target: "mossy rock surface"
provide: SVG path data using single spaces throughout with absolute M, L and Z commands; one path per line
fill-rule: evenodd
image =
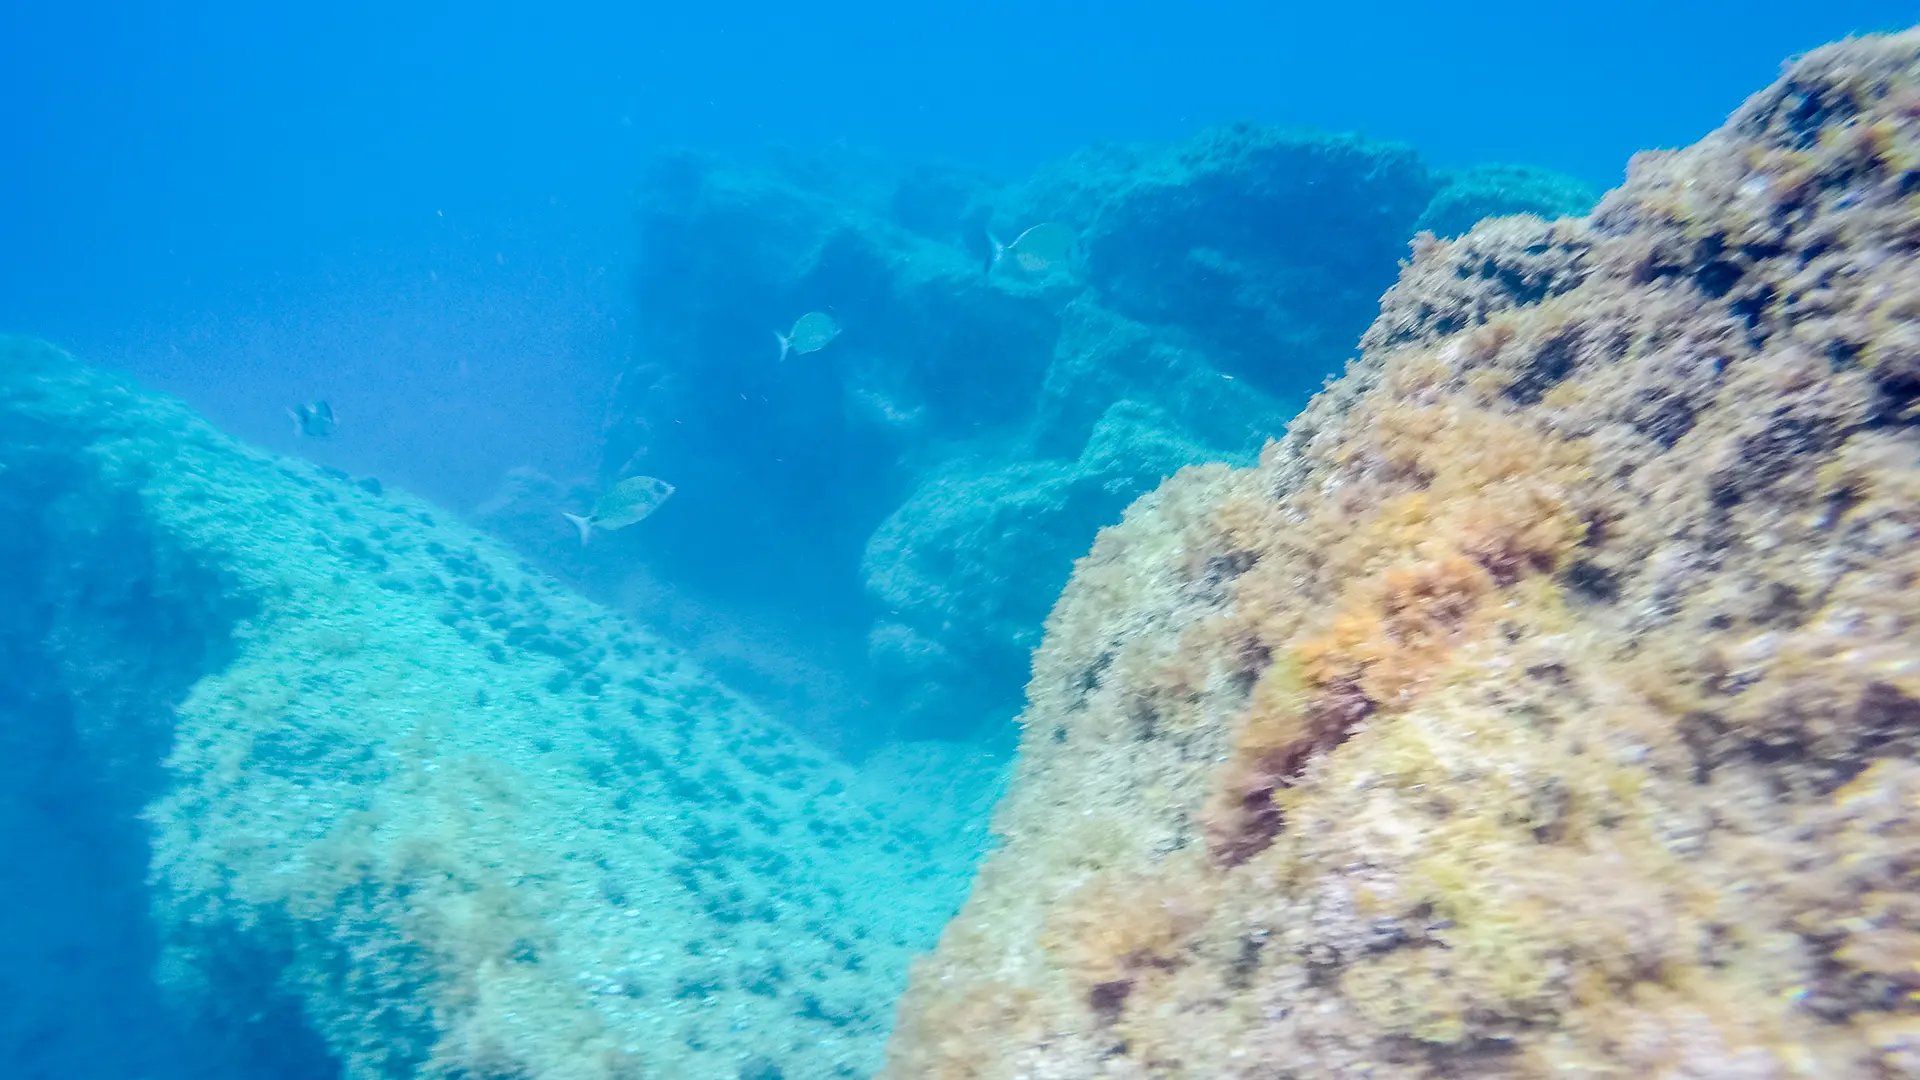
M 826 1078 L 871 1074 L 912 952 L 927 947 L 965 885 L 964 829 L 935 837 L 915 827 L 903 801 L 757 711 L 648 633 L 560 588 L 493 543 L 409 495 L 247 448 L 184 408 L 30 340 L 0 338 L 0 502 L 17 514 L 6 543 L 17 565 L 41 568 L 7 587 L 19 610 L 56 612 L 53 623 L 5 638 L 48 672 L 35 696 L 81 727 L 103 774 L 144 791 L 166 987 L 224 1038 L 255 1042 L 255 1059 L 323 1053 L 354 1080 L 439 1076 L 546 1078 L 773 1075 Z
M 1135 503 L 1077 564 L 1035 656 L 1016 775 L 995 823 L 1003 837 L 934 956 L 916 967 L 882 1075 L 892 1080 L 1081 1077 L 1435 1080 L 1447 1078 L 1914 1076 L 1920 1056 L 1920 314 L 1920 32 L 1847 41 L 1808 54 L 1693 148 L 1636 156 L 1627 181 L 1584 218 L 1498 217 L 1453 240 L 1423 239 L 1361 342 L 1363 353 L 1250 468 L 1190 467 Z

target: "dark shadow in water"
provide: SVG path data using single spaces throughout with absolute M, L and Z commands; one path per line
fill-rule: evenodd
M 310 1080 L 338 1076 L 338 1066 L 268 984 L 249 1002 L 220 1002 L 221 1018 L 191 1014 L 165 999 L 154 977 L 160 946 L 147 903 L 148 836 L 138 813 L 162 781 L 173 707 L 198 677 L 226 662 L 230 627 L 242 614 L 232 592 L 188 553 L 170 550 L 152 535 L 137 499 L 102 482 L 69 433 L 8 430 L 0 455 L 0 694 L 0 993 L 0 1060 L 17 1080 L 217 1080 L 228 1077 Z

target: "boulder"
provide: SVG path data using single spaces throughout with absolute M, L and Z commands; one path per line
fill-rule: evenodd
M 1810 52 L 1693 148 L 1636 156 L 1625 183 L 1584 219 L 1496 218 L 1451 241 L 1424 238 L 1361 342 L 1363 356 L 1247 468 L 1191 467 L 1134 503 L 1077 563 L 1034 661 L 1015 775 L 969 901 L 903 999 L 884 1077 L 1380 1078 L 1629 1076 L 1886 1078 L 1916 1071 L 1915 946 L 1920 934 L 1920 301 L 1920 32 L 1852 40 Z

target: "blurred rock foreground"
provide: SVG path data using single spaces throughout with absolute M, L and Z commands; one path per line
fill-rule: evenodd
M 815 664 L 738 677 L 777 695 L 783 678 L 801 674 L 814 704 L 858 708 L 852 722 L 880 736 L 966 737 L 1013 714 L 1047 608 L 1097 529 L 1183 464 L 1250 460 L 1349 354 L 1418 227 L 1458 231 L 1486 213 L 1583 213 L 1595 195 L 1562 176 L 1513 166 L 1440 173 L 1404 146 L 1242 125 L 1216 128 L 1173 146 L 1096 146 L 1008 187 L 952 166 L 904 166 L 844 149 L 744 165 L 686 152 L 662 156 L 639 185 L 636 360 L 616 389 L 600 483 L 647 473 L 679 485 L 670 507 L 584 564 L 551 504 L 522 522 L 514 500 L 496 501 L 487 522 L 548 565 L 616 594 L 618 567 L 641 563 L 714 613 L 729 606 L 816 644 Z M 1073 265 L 1035 274 L 991 259 L 990 234 L 1006 243 L 1043 221 L 1069 225 L 1081 239 Z M 810 309 L 831 312 L 845 331 L 825 349 L 780 360 L 774 335 Z M 819 668 L 850 671 L 851 686 L 826 687 Z M 539 502 L 522 477 L 509 484 Z
M 1422 240 L 1361 341 L 1362 354 L 1251 467 L 1191 467 L 1134 504 L 1077 565 L 1035 658 L 1015 776 L 966 908 L 914 973 L 889 1049 L 890 1080 L 1102 1077 L 1431 1080 L 1445 1077 L 1886 1078 L 1920 1076 L 1920 31 L 1815 50 L 1693 148 L 1637 155 L 1624 184 L 1581 220 L 1488 220 L 1453 242 Z

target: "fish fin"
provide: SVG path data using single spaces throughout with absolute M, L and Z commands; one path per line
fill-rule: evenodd
M 304 435 L 304 426 L 301 418 L 298 412 L 292 407 L 288 407 L 284 410 L 293 423 L 294 431 L 296 437 Z
M 791 348 L 791 338 L 787 335 L 782 334 L 775 330 L 773 333 L 780 346 L 779 362 L 783 362 L 787 357 Z
M 575 525 L 579 533 L 582 547 L 589 543 L 593 525 L 592 517 L 584 516 L 562 511 L 565 518 Z

